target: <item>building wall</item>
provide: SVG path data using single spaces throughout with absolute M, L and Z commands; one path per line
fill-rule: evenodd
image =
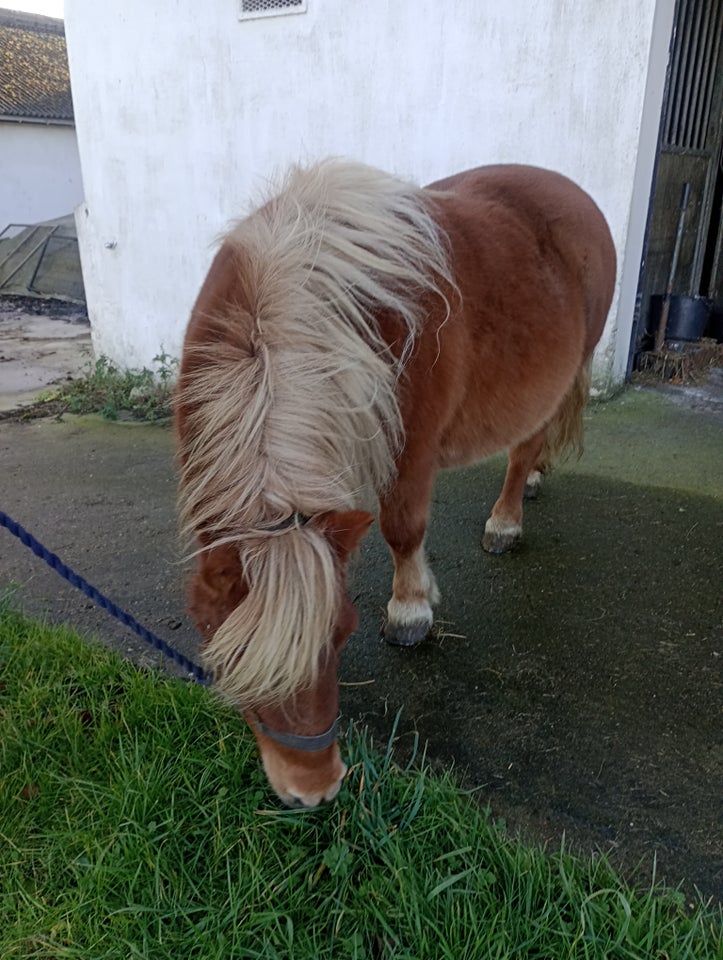
M 83 195 L 77 139 L 73 126 L 9 122 L 0 122 L 0 231 L 10 223 L 32 224 L 70 214 L 83 199 Z
M 242 21 L 237 17 L 240 0 L 219 0 L 201 7 L 190 0 L 66 0 L 66 29 L 86 200 L 76 215 L 96 350 L 128 365 L 147 364 L 160 348 L 177 355 L 190 307 L 212 256 L 214 238 L 229 220 L 244 213 L 270 177 L 293 161 L 343 154 L 425 182 L 463 168 L 489 162 L 531 162 L 561 170 L 584 186 L 598 202 L 611 224 L 622 267 L 615 306 L 597 357 L 595 376 L 600 391 L 622 378 L 635 292 L 625 273 L 637 276 L 674 0 L 448 0 L 366 0 L 365 4 L 309 0 L 306 14 Z M 655 121 L 645 127 L 644 107 Z

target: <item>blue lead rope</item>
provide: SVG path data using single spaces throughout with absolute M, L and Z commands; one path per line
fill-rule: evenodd
M 36 555 L 43 560 L 62 577 L 150 645 L 169 658 L 184 670 L 188 671 L 197 683 L 207 686 L 211 684 L 211 677 L 199 666 L 151 632 L 61 561 L 58 556 L 48 550 L 21 526 L 5 513 L 0 510 L 0 526 L 4 527 Z

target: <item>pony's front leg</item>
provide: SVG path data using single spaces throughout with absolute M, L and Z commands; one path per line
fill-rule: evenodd
M 394 564 L 393 593 L 387 607 L 388 615 L 384 628 L 384 637 L 390 643 L 403 646 L 410 646 L 420 643 L 429 633 L 433 620 L 432 605 L 439 601 L 439 590 L 426 559 L 423 543 L 426 529 L 432 481 L 432 470 L 427 481 L 420 486 L 418 478 L 413 486 L 398 482 L 388 496 L 381 501 L 380 524 L 382 533 L 390 548 Z
M 539 491 L 542 475 L 539 459 L 544 444 L 545 430 L 543 429 L 509 451 L 508 466 L 502 491 L 486 523 L 482 546 L 488 552 L 499 554 L 509 550 L 515 545 L 522 535 L 522 497 L 535 498 Z

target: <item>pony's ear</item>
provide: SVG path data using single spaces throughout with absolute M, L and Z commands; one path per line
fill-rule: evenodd
M 374 519 L 373 515 L 365 511 L 353 510 L 342 512 L 336 512 L 332 511 L 319 516 L 318 521 L 324 531 L 336 548 L 342 560 L 346 560 L 367 533 Z

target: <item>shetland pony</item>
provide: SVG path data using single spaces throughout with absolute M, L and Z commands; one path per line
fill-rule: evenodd
M 424 539 L 435 472 L 509 450 L 505 484 L 486 524 L 481 546 L 494 553 L 510 549 L 522 533 L 522 495 L 534 496 L 555 457 L 580 447 L 592 352 L 603 330 L 615 283 L 615 252 L 606 221 L 590 197 L 562 175 L 526 166 L 492 166 L 466 171 L 423 189 L 361 164 L 329 160 L 307 169 L 293 169 L 275 195 L 227 233 L 201 289 L 186 333 L 176 401 L 182 527 L 197 543 L 197 570 L 190 587 L 190 609 L 204 638 L 203 659 L 221 691 L 242 709 L 256 733 L 268 779 L 285 804 L 310 807 L 335 797 L 345 773 L 335 738 L 338 653 L 358 619 L 345 591 L 346 562 L 374 518 L 365 508 L 370 494 L 378 500 L 381 530 L 392 552 L 395 571 L 384 636 L 393 644 L 415 645 L 429 633 L 439 592 L 425 557 Z

